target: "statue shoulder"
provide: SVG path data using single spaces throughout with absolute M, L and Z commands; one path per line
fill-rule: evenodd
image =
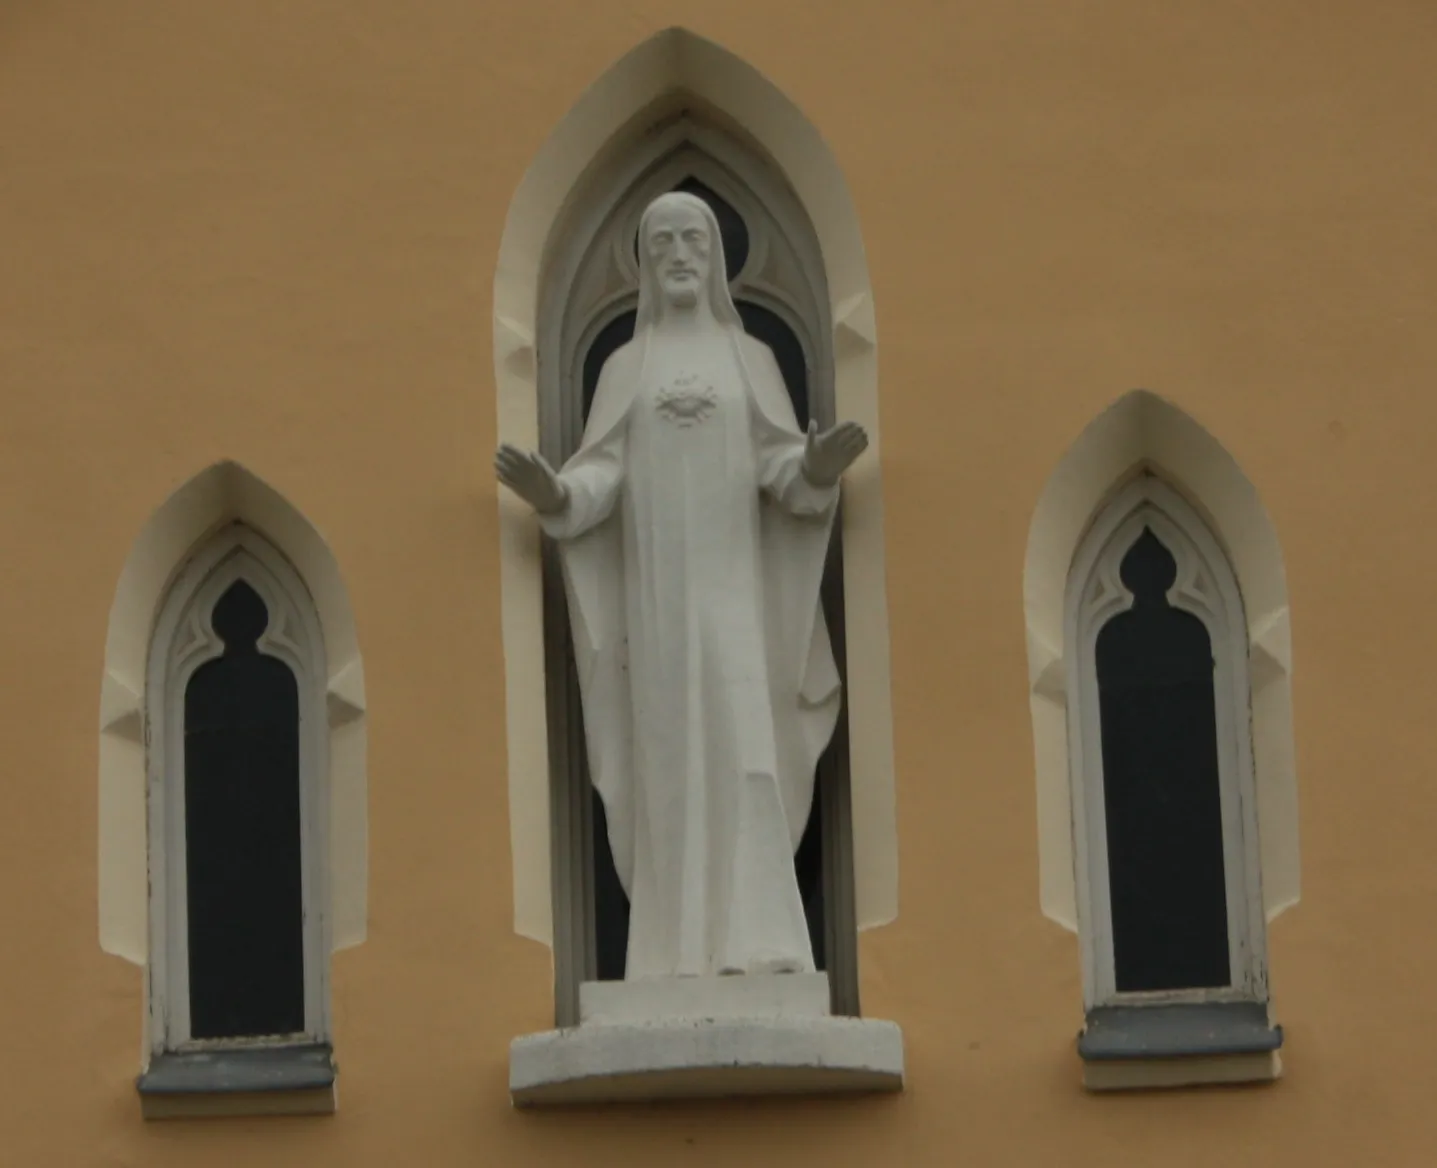
M 615 350 L 604 361 L 596 384 L 585 432 L 587 443 L 592 437 L 609 432 L 624 416 L 636 390 L 642 361 L 642 347 L 636 340 L 631 340 Z
M 775 377 L 782 386 L 782 378 L 775 354 L 770 346 L 762 340 L 745 332 L 737 332 L 738 348 L 751 375 Z
M 636 375 L 638 371 L 638 364 L 641 358 L 641 346 L 638 338 L 634 338 L 614 350 L 605 360 L 600 372 L 600 384 L 618 378 L 623 378 Z
M 738 343 L 746 359 L 777 363 L 772 349 L 767 343 L 745 331 L 737 331 Z

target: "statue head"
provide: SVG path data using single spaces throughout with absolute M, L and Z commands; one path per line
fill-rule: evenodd
M 684 311 L 709 311 L 723 324 L 740 325 L 728 286 L 722 240 L 714 212 L 702 198 L 685 192 L 672 192 L 659 196 L 646 209 L 640 221 L 638 245 L 640 284 L 637 328 L 652 324 L 672 308 Z

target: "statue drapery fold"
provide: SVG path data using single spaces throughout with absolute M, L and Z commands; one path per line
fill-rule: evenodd
M 730 323 L 726 328 L 750 407 L 750 420 L 759 449 L 778 450 L 782 456 L 758 472 L 766 496 L 760 501 L 758 569 L 777 764 L 777 783 L 792 852 L 798 846 L 811 808 L 815 767 L 835 728 L 841 699 L 840 681 L 819 599 L 837 499 L 837 488 L 815 488 L 798 475 L 804 440 L 771 350 Z M 634 741 L 634 697 L 628 674 L 629 610 L 626 602 L 625 535 L 616 503 L 622 491 L 627 420 L 644 377 L 649 338 L 646 329 L 606 362 L 580 448 L 563 467 L 562 480 L 588 489 L 571 490 L 572 505 L 562 514 L 543 519 L 544 530 L 559 540 L 581 693 L 591 777 L 605 804 L 615 865 L 626 892 L 633 896 L 638 769 Z

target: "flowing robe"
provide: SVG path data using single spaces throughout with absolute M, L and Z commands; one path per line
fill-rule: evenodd
M 734 327 L 710 339 L 671 349 L 643 333 L 606 362 L 581 447 L 560 472 L 570 496 L 565 512 L 543 519 L 544 530 L 560 541 L 584 712 L 591 774 L 605 805 L 616 868 L 631 905 L 626 977 L 811 970 L 814 962 L 792 860 L 811 808 L 815 766 L 836 725 L 841 688 L 818 598 L 838 491 L 809 484 L 800 469 L 805 444 L 771 350 Z

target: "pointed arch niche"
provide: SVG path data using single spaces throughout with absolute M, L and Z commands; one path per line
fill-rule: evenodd
M 830 572 L 829 611 L 846 612 L 847 717 L 845 797 L 823 807 L 824 829 L 849 837 L 852 903 L 839 905 L 826 893 L 824 910 L 864 928 L 886 923 L 896 915 L 897 863 L 873 311 L 857 218 L 837 163 L 804 115 L 768 81 L 727 51 L 682 29 L 669 29 L 634 49 L 591 86 L 544 144 L 509 207 L 495 282 L 495 350 L 499 438 L 563 460 L 582 434 L 587 377 L 631 327 L 637 277 L 633 246 L 639 214 L 650 198 L 682 185 L 711 200 L 724 223 L 731 281 L 748 329 L 773 346 L 798 407 L 825 425 L 842 416 L 868 428 L 873 447 L 844 480 L 841 568 Z M 593 915 L 579 897 L 606 891 L 583 892 L 574 868 L 595 871 L 594 837 L 573 776 L 583 749 L 575 695 L 555 679 L 554 642 L 565 635 L 561 610 L 546 585 L 538 526 L 518 501 L 500 493 L 509 776 L 516 931 L 554 947 L 560 1017 L 565 1017 L 564 987 L 594 973 Z
M 234 462 L 209 466 L 178 489 L 152 514 L 134 542 L 119 579 L 109 618 L 100 704 L 99 745 L 99 941 L 104 950 L 146 968 L 150 957 L 146 691 L 151 643 L 165 599 L 198 555 L 206 555 L 225 528 L 248 529 L 307 594 L 319 624 L 314 639 L 322 644 L 323 676 L 320 680 L 327 727 L 327 800 L 320 819 L 328 821 L 324 845 L 329 947 L 333 952 L 364 941 L 367 915 L 367 817 L 365 685 L 352 609 L 334 556 L 316 529 L 276 491 Z M 161 1038 L 147 1021 L 146 1053 Z
M 1291 701 L 1291 639 L 1285 573 L 1276 531 L 1251 481 L 1219 442 L 1187 414 L 1153 393 L 1138 390 L 1124 396 L 1090 424 L 1062 459 L 1043 489 L 1030 528 L 1024 567 L 1024 597 L 1037 785 L 1041 905 L 1043 914 L 1076 933 L 1080 914 L 1074 850 L 1075 825 L 1068 721 L 1073 647 L 1065 643 L 1065 593 L 1075 558 L 1093 524 L 1132 482 L 1148 473 L 1163 482 L 1203 521 L 1230 566 L 1239 591 L 1250 682 L 1252 754 L 1263 915 L 1268 922 L 1298 901 L 1300 892 L 1297 804 Z

